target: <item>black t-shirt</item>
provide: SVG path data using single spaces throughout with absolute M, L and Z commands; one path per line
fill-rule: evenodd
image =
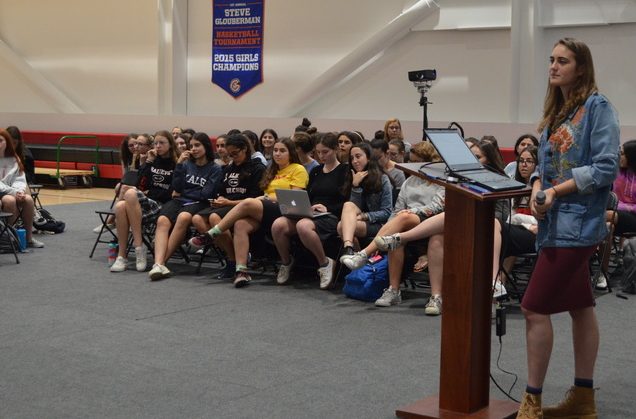
M 321 164 L 313 169 L 310 174 L 307 190 L 312 205 L 318 204 L 322 204 L 326 206 L 328 211 L 339 217 L 341 213 L 344 203 L 348 198 L 348 194 L 343 194 L 342 187 L 346 180 L 350 177 L 349 166 L 345 164 L 340 164 L 328 174 L 323 172 L 324 165 Z
M 142 165 L 139 170 L 139 181 L 138 186 L 141 191 L 148 191 L 147 196 L 157 202 L 164 203 L 170 200 L 172 196 L 172 183 L 173 175 L 176 164 L 171 158 L 161 158 L 158 155 L 152 163 Z
M 224 167 L 223 180 L 219 195 L 231 200 L 240 200 L 245 198 L 256 197 L 264 195 L 259 185 L 266 167 L 261 163 L 259 159 L 252 159 L 238 166 L 232 163 Z

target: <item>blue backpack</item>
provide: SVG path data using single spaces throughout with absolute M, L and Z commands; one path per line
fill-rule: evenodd
M 361 268 L 353 271 L 345 277 L 345 284 L 343 288 L 343 292 L 347 297 L 368 302 L 372 302 L 376 300 L 382 295 L 384 290 L 389 287 L 388 272 L 388 259 L 385 255 L 381 260 L 373 264 L 368 263 Z

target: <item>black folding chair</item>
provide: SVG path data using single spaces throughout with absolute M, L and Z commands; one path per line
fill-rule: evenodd
M 17 254 L 19 247 L 19 242 L 14 230 L 9 223 L 9 218 L 14 214 L 5 212 L 0 212 L 0 242 L 4 249 L 5 245 L 5 239 L 6 241 L 6 246 L 14 255 L 17 264 L 21 263 L 20 262 Z

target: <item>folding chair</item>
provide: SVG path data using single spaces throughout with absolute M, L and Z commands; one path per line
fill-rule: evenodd
M 92 258 L 96 248 L 99 243 L 110 243 L 113 241 L 117 241 L 117 236 L 115 232 L 107 223 L 109 217 L 114 217 L 115 213 L 112 208 L 105 210 L 96 210 L 95 212 L 100 218 L 102 225 L 95 242 L 90 253 L 89 258 Z M 102 235 L 106 234 L 107 239 L 102 239 Z
M 5 212 L 0 212 L 0 241 L 4 246 L 4 240 L 6 237 L 7 246 L 14 255 L 17 264 L 21 263 L 20 262 L 17 254 L 19 247 L 18 239 L 13 229 L 9 223 L 9 218 L 14 214 Z

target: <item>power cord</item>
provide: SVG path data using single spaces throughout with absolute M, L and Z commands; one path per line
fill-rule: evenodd
M 502 372 L 506 374 L 514 377 L 514 380 L 508 391 L 504 390 L 495 379 L 490 372 L 490 377 L 493 382 L 498 389 L 510 399 L 515 402 L 520 403 L 520 401 L 514 398 L 510 393 L 516 384 L 518 380 L 518 376 L 513 373 L 503 369 L 500 365 L 500 359 L 503 345 L 501 336 L 499 336 L 499 350 L 497 358 L 496 363 L 497 368 Z

